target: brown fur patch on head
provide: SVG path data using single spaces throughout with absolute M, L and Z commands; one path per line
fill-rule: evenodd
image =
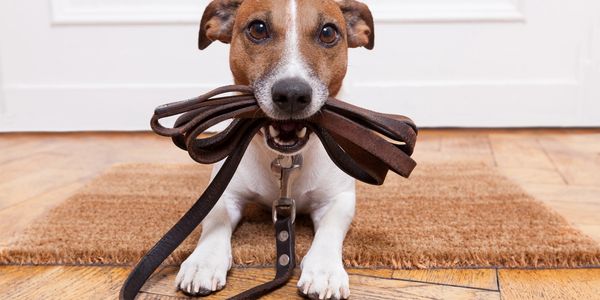
M 363 3 L 353 0 L 337 0 L 341 10 L 344 15 L 348 32 L 348 46 L 353 48 L 356 47 L 364 47 L 370 50 L 374 48 L 374 40 L 375 36 L 374 31 L 374 24 L 372 15 L 367 5 Z
M 340 89 L 347 70 L 347 50 L 348 46 L 346 26 L 346 22 L 344 16 L 341 12 L 339 6 L 333 1 L 309 0 L 300 0 L 298 4 L 299 28 L 298 28 L 300 52 L 312 71 L 328 86 L 330 95 L 336 95 Z M 321 29 L 328 24 L 332 24 L 339 30 L 339 41 L 334 45 L 330 47 L 326 47 L 317 40 Z
M 214 0 L 208 5 L 203 14 L 200 25 L 198 43 L 199 49 L 204 49 L 210 45 L 213 41 L 218 40 L 224 43 L 229 43 L 231 40 L 231 30 L 233 26 L 236 12 L 243 0 Z
M 253 83 L 260 78 L 267 75 L 276 65 L 281 60 L 285 47 L 285 39 L 287 28 L 287 12 L 284 5 L 282 9 L 276 9 L 286 2 L 281 0 L 245 0 L 238 10 L 233 31 L 233 36 L 230 51 L 230 67 L 236 84 L 244 84 L 248 85 Z M 269 39 L 262 43 L 258 44 L 250 40 L 247 35 L 247 29 L 249 24 L 255 20 L 263 21 L 267 26 L 270 35 Z
M 230 54 L 230 65 L 234 80 L 238 84 L 251 85 L 272 73 L 285 58 L 286 40 L 290 23 L 289 6 L 292 0 L 213 0 L 204 13 L 200 28 L 199 46 L 202 50 L 216 40 L 226 43 L 231 43 Z M 347 47 L 365 47 L 372 50 L 374 43 L 373 19 L 367 5 L 353 0 L 296 0 L 297 16 L 298 49 L 311 74 L 319 79 L 328 89 L 330 95 L 336 95 L 340 89 L 347 70 Z M 257 20 L 267 24 L 269 35 L 268 39 L 260 43 L 254 42 L 248 38 L 248 25 Z M 319 35 L 324 25 L 332 24 L 337 30 L 339 38 L 335 44 L 325 45 L 319 41 Z

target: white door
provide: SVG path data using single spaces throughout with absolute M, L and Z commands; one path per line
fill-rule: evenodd
M 421 126 L 497 127 L 536 126 L 600 126 L 600 0 L 373 0 L 368 2 L 376 20 L 376 46 L 374 51 L 351 49 L 349 74 L 344 88 L 343 99 L 374 109 L 408 115 Z M 197 28 L 206 0 L 51 0 L 45 1 L 1 0 L 0 8 L 0 131 L 27 130 L 141 130 L 149 128 L 148 122 L 154 107 L 165 102 L 192 97 L 215 87 L 231 82 L 227 62 L 227 46 L 214 44 L 202 53 L 196 49 Z

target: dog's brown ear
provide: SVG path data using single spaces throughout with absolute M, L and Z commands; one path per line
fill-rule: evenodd
M 374 24 L 371 12 L 366 4 L 353 0 L 337 0 L 337 2 L 340 7 L 345 19 L 347 27 L 347 34 L 348 46 L 352 48 L 359 47 L 364 47 L 370 50 L 374 48 L 374 40 L 375 36 L 374 31 Z
M 198 44 L 198 48 L 202 50 L 209 46 L 213 41 L 218 40 L 224 43 L 231 43 L 233 26 L 237 9 L 244 0 L 213 0 L 206 8 L 202 17 L 200 24 Z

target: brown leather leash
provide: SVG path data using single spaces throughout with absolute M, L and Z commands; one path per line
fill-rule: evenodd
M 206 94 L 192 99 L 159 106 L 151 119 L 151 127 L 157 134 L 170 137 L 177 146 L 188 152 L 192 159 L 203 164 L 211 164 L 225 159 L 224 164 L 204 192 L 185 215 L 154 245 L 138 263 L 126 280 L 120 292 L 120 299 L 134 299 L 148 278 L 203 220 L 223 194 L 253 137 L 269 120 L 257 104 L 252 88 L 247 86 L 232 85 L 218 88 Z M 417 163 L 411 158 L 417 138 L 417 129 L 414 123 L 407 117 L 370 111 L 330 97 L 321 111 L 306 121 L 306 126 L 319 137 L 332 161 L 347 174 L 359 180 L 371 184 L 382 185 L 389 170 L 407 178 Z M 239 294 L 229 299 L 255 299 L 285 284 L 292 275 L 295 265 L 295 250 L 293 216 L 287 204 L 275 207 L 278 217 L 275 222 L 277 257 L 275 278 L 271 281 Z M 215 124 L 232 119 L 231 123 L 224 131 L 208 137 L 200 137 L 204 132 Z M 180 115 L 172 129 L 163 126 L 158 122 L 164 118 Z M 233 96 L 221 96 L 227 93 L 239 93 Z

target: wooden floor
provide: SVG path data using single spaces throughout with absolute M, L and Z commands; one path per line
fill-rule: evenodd
M 573 225 L 600 243 L 600 130 L 422 130 L 415 154 L 417 161 L 439 162 L 457 160 L 478 161 L 495 167 L 514 180 L 530 193 L 566 217 Z M 108 166 L 115 163 L 130 162 L 191 162 L 186 153 L 175 148 L 168 139 L 155 136 L 149 133 L 73 133 L 69 134 L 0 134 L 0 247 L 11 241 L 12 237 L 45 211 L 59 203 Z M 352 299 L 600 299 L 600 269 L 520 270 L 481 269 L 477 270 L 350 270 Z M 121 284 L 128 272 L 128 268 L 109 266 L 0 266 L 0 299 L 115 299 Z M 186 298 L 181 294 L 176 292 L 173 285 L 176 267 L 164 267 L 152 277 L 141 293 L 141 299 Z M 272 269 L 232 269 L 225 289 L 214 298 L 221 298 L 269 279 L 273 274 Z M 295 280 L 268 298 L 276 299 L 289 298 L 295 294 Z

